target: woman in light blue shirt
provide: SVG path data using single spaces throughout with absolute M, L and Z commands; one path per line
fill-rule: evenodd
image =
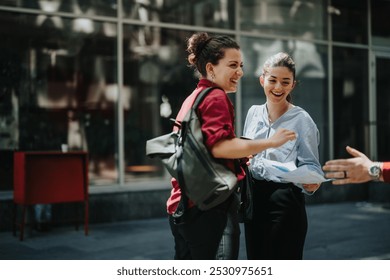
M 291 163 L 305 173 L 314 173 L 319 178 L 324 178 L 319 159 L 318 147 L 319 143 L 319 132 L 316 125 L 308 113 L 301 108 L 292 104 L 290 94 L 296 84 L 295 75 L 295 63 L 289 55 L 284 53 L 278 53 L 267 60 L 263 67 L 263 72 L 260 78 L 260 83 L 266 96 L 266 103 L 262 105 L 254 105 L 249 109 L 245 123 L 243 136 L 252 139 L 262 139 L 271 137 L 279 127 L 296 131 L 297 138 L 277 148 L 268 149 L 254 156 L 251 160 L 250 168 L 254 179 L 253 194 L 253 217 L 251 222 L 245 223 L 245 234 L 248 259 L 303 259 L 303 250 L 307 229 L 307 220 L 304 193 L 311 194 L 320 187 L 321 180 L 315 179 L 311 182 L 290 182 L 277 175 L 273 169 L 269 167 L 269 162 Z

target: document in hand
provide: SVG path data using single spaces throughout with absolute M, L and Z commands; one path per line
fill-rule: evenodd
M 262 159 L 265 168 L 268 172 L 273 177 L 277 178 L 280 182 L 287 182 L 305 184 L 310 184 L 321 183 L 329 180 L 325 178 L 320 174 L 313 170 L 309 169 L 308 165 L 304 165 L 297 168 L 294 162 L 283 163 L 271 160 L 266 159 Z

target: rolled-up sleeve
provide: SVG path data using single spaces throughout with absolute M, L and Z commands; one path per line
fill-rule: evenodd
M 230 139 L 235 137 L 234 126 L 234 109 L 232 104 L 225 92 L 219 89 L 216 89 L 211 92 L 205 98 L 198 108 L 198 113 L 200 117 L 202 124 L 202 131 L 204 136 L 205 144 L 209 150 L 219 141 L 223 139 Z

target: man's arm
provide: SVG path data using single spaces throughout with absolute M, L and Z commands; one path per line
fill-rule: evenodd
M 390 182 L 390 162 L 381 163 L 379 162 L 374 162 L 367 157 L 366 155 L 355 149 L 348 146 L 346 148 L 347 152 L 353 156 L 353 158 L 345 159 L 338 159 L 329 161 L 323 166 L 323 170 L 326 172 L 325 177 L 335 180 L 331 182 L 335 185 L 338 185 L 354 183 L 362 183 L 374 180 L 380 180 L 386 182 Z M 378 171 L 379 172 L 377 177 L 376 175 Z

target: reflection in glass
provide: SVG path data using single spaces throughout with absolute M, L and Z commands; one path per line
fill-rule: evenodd
M 281 51 L 289 53 L 295 61 L 296 65 L 296 76 L 298 84 L 292 93 L 292 103 L 307 110 L 316 123 L 321 133 L 321 139 L 320 153 L 321 157 L 327 154 L 328 147 L 327 140 L 327 132 L 326 125 L 328 116 L 327 93 L 327 81 L 325 65 L 327 60 L 326 47 L 303 41 L 263 40 L 242 36 L 241 45 L 244 56 L 244 76 L 241 80 L 243 122 L 245 119 L 246 113 L 252 105 L 257 105 L 262 104 L 266 101 L 264 93 L 259 82 L 262 66 L 268 57 Z
M 335 47 L 333 51 L 334 52 L 333 61 L 333 90 L 334 136 L 335 158 L 349 157 L 345 151 L 345 147 L 349 145 L 358 149 L 366 153 L 368 152 L 368 137 L 365 133 L 368 129 L 368 70 L 366 66 L 368 62 L 367 52 L 363 50 L 339 47 Z
M 389 145 L 390 139 L 390 110 L 389 112 L 390 104 L 390 82 L 389 77 L 390 61 L 390 57 L 386 58 L 377 58 L 376 65 L 376 89 L 377 111 L 378 153 L 378 161 L 388 161 L 390 157 L 390 149 Z
M 373 44 L 376 45 L 390 47 L 390 30 L 388 22 L 389 21 L 390 1 L 384 0 L 376 0 L 371 2 L 371 8 L 372 14 L 371 18 L 372 24 L 372 28 Z
M 307 39 L 322 39 L 326 38 L 326 16 L 323 1 L 319 0 L 299 1 L 287 1 L 247 0 L 245 1 L 240 1 L 240 26 L 242 30 L 255 32 L 264 34 L 295 36 Z
M 1 25 L 9 27 L 3 30 L 3 39 L 0 43 L 0 70 L 8 75 L 4 80 L 8 83 L 2 83 L 2 94 L 8 105 L 0 107 L 0 115 L 6 117 L 9 134 L 8 140 L 0 141 L 1 149 L 40 150 L 60 150 L 62 145 L 68 145 L 69 150 L 88 150 L 90 158 L 90 179 L 92 184 L 111 183 L 115 182 L 118 176 L 115 161 L 116 148 L 115 135 L 115 110 L 117 95 L 113 89 L 117 83 L 116 70 L 116 39 L 105 35 L 106 30 L 115 30 L 115 24 L 89 21 L 88 28 L 78 28 L 78 19 L 67 19 L 57 16 L 15 14 L 2 12 L 0 16 Z M 28 29 L 29 36 L 25 36 Z
M 234 27 L 234 0 L 216 0 L 194 1 L 159 0 L 158 0 L 123 0 L 124 15 L 125 19 L 135 19 L 144 22 L 160 22 L 180 24 L 233 29 Z
M 333 2 L 331 11 L 332 17 L 332 26 L 333 40 L 335 41 L 352 43 L 363 44 L 367 44 L 368 40 L 367 9 L 367 0 L 357 0 L 353 1 L 347 0 L 338 0 Z
M 125 48 L 124 55 L 124 86 L 129 94 L 127 105 L 124 109 L 124 114 L 126 181 L 163 174 L 164 170 L 158 161 L 149 159 L 145 155 L 145 144 L 146 140 L 171 131 L 173 126 L 169 118 L 175 118 L 185 97 L 191 93 L 197 81 L 192 70 L 187 67 L 185 48 L 185 40 L 192 34 L 188 32 L 152 27 L 145 27 L 125 26 L 124 32 L 125 39 L 124 44 Z
M 176 116 L 182 102 L 195 86 L 197 79 L 186 65 L 185 40 L 192 32 L 183 31 L 186 24 L 191 30 L 201 30 L 207 27 L 217 32 L 219 28 L 237 37 L 242 47 L 244 58 L 244 76 L 241 83 L 241 110 L 237 112 L 237 119 L 243 120 L 250 105 L 263 103 L 265 99 L 258 80 L 259 68 L 268 56 L 278 51 L 289 51 L 297 62 L 298 85 L 293 94 L 294 103 L 305 108 L 314 118 L 321 132 L 320 156 L 327 155 L 328 141 L 327 132 L 334 128 L 327 121 L 330 112 L 335 115 L 335 155 L 343 155 L 345 143 L 365 149 L 368 137 L 360 125 L 367 125 L 367 89 L 368 79 L 367 60 L 369 48 L 353 50 L 354 44 L 367 44 L 367 1 L 371 6 L 373 50 L 389 46 L 389 29 L 386 24 L 388 1 L 382 0 L 374 1 L 274 0 L 214 0 L 192 1 L 158 0 L 122 0 L 123 6 L 119 7 L 117 0 L 0 0 L 0 9 L 14 12 L 0 11 L 0 25 L 3 35 L 0 44 L 0 71 L 1 82 L 0 93 L 0 152 L 17 149 L 36 150 L 58 150 L 66 143 L 70 149 L 84 149 L 90 152 L 90 177 L 92 185 L 118 183 L 117 161 L 124 161 L 126 182 L 165 174 L 159 163 L 144 156 L 145 142 L 148 138 L 169 132 L 173 126 L 168 119 Z M 350 43 L 352 48 L 335 48 L 333 63 L 334 89 L 327 89 L 327 28 L 328 12 L 331 16 L 335 44 Z M 124 84 L 121 90 L 121 109 L 124 113 L 123 128 L 116 121 L 119 92 L 117 66 L 117 57 L 123 58 Z M 124 158 L 118 158 L 117 132 L 124 130 Z M 328 111 L 327 91 L 334 92 L 334 113 Z M 118 55 L 116 41 L 122 39 L 124 55 Z M 117 23 L 123 24 L 124 38 L 119 37 Z M 123 8 L 122 19 L 117 18 L 119 8 Z M 166 29 L 169 23 L 173 29 Z M 235 94 L 230 99 L 235 102 Z
M 94 15 L 107 16 L 116 16 L 117 12 L 117 0 L 21 0 L 17 1 L 13 0 L 0 0 L 0 5 L 12 7 L 28 8 L 40 10 L 46 12 L 66 12 L 81 15 L 96 16 Z

